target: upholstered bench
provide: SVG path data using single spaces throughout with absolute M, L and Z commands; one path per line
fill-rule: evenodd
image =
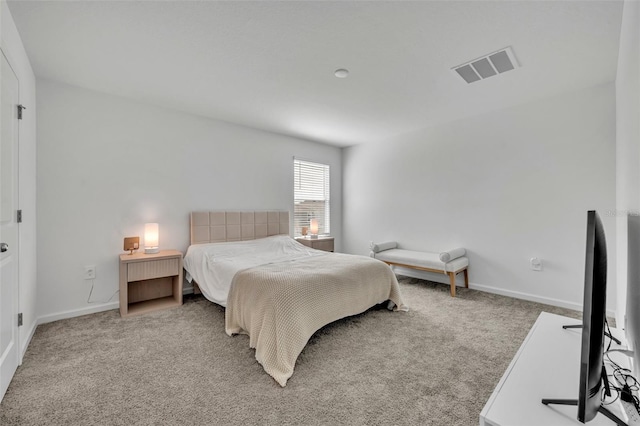
M 397 242 L 386 242 L 384 243 L 371 243 L 371 249 L 370 256 L 380 260 L 392 266 L 397 266 L 430 272 L 443 273 L 449 276 L 450 280 L 450 292 L 452 297 L 455 297 L 456 289 L 455 278 L 458 273 L 463 272 L 465 288 L 468 288 L 468 269 L 469 263 L 465 249 L 461 248 L 454 249 L 446 252 L 436 253 L 399 249 Z

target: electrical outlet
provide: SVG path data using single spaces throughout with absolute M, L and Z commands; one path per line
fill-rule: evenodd
M 542 271 L 543 268 L 542 261 L 541 259 L 535 257 L 530 259 L 530 266 L 532 270 L 537 271 Z
M 92 266 L 85 266 L 84 273 L 84 279 L 87 280 L 91 280 L 96 278 L 96 269 L 95 265 L 90 265 Z

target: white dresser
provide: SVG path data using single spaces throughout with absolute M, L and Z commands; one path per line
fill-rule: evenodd
M 480 426 L 498 426 L 583 425 L 577 419 L 577 406 L 544 405 L 540 402 L 543 398 L 564 399 L 578 399 L 581 341 L 581 329 L 563 329 L 562 325 L 581 324 L 578 320 L 543 312 L 535 323 L 480 414 Z M 606 407 L 631 426 L 639 423 L 630 421 L 625 411 L 631 406 L 624 407 L 619 401 Z M 594 420 L 586 424 L 589 426 L 614 426 L 616 424 L 598 412 Z M 616 362 L 628 365 L 627 357 L 619 354 L 613 358 Z M 619 338 L 623 337 L 621 331 L 612 328 L 612 334 Z

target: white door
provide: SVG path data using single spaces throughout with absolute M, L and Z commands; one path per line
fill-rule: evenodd
M 2 52 L 0 76 L 1 81 L 0 96 L 0 246 L 0 401 L 4 395 L 19 363 L 18 326 L 17 320 L 18 302 L 18 225 L 17 220 L 18 198 L 18 127 L 17 110 L 19 103 L 18 80 Z

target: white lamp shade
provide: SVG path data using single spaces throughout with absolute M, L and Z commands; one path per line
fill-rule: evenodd
M 145 238 L 145 253 L 159 253 L 159 223 L 146 223 L 144 232 Z
M 312 236 L 317 236 L 318 234 L 318 220 L 316 219 L 311 219 L 310 222 L 310 232 Z

